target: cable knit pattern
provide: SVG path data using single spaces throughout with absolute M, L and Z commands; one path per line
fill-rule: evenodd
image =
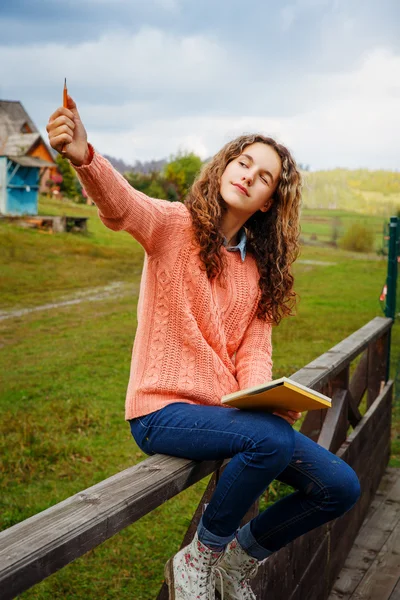
M 272 368 L 271 325 L 259 320 L 256 315 L 259 296 L 257 264 L 249 252 L 243 263 L 239 252 L 230 252 L 223 248 L 227 259 L 227 282 L 209 281 L 204 270 L 191 234 L 191 218 L 185 204 L 150 198 L 131 187 L 123 177 L 113 169 L 109 162 L 91 149 L 93 157 L 89 165 L 76 168 L 79 179 L 89 195 L 97 205 L 100 218 L 109 229 L 127 231 L 144 247 L 145 255 L 137 312 L 138 322 L 132 355 L 131 369 L 126 399 L 126 419 L 144 415 L 177 401 L 199 404 L 220 405 L 222 395 L 271 380 Z

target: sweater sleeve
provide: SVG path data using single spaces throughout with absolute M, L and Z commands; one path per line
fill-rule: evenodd
M 236 378 L 239 384 L 239 389 L 244 389 L 265 383 L 272 380 L 272 324 L 265 322 L 254 316 L 247 328 L 241 343 L 236 352 Z
M 176 208 L 173 202 L 154 199 L 136 190 L 126 181 L 124 177 L 113 168 L 109 161 L 94 151 L 93 147 L 89 145 L 92 159 L 90 163 L 79 167 L 72 165 L 76 171 L 79 180 L 89 196 L 97 206 L 100 219 L 108 228 L 116 231 L 123 230 L 131 234 L 144 248 L 148 254 L 155 250 L 156 246 L 160 244 L 162 238 L 166 235 L 168 222 Z

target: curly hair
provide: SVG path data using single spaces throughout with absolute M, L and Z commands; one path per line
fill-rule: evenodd
M 258 211 L 251 216 L 244 225 L 247 237 L 247 250 L 254 256 L 260 276 L 259 285 L 261 292 L 256 314 L 258 318 L 278 324 L 283 317 L 290 316 L 297 300 L 297 295 L 293 288 L 293 278 L 291 266 L 298 256 L 299 252 L 301 185 L 301 175 L 288 149 L 271 138 L 258 134 L 252 134 L 241 136 L 226 144 L 202 169 L 184 202 L 191 214 L 194 242 L 199 248 L 199 256 L 209 279 L 223 278 L 227 262 L 222 250 L 224 239 L 221 229 L 222 219 L 228 208 L 220 193 L 220 181 L 226 167 L 231 161 L 241 155 L 246 147 L 254 143 L 259 142 L 269 145 L 276 151 L 281 160 L 281 171 L 278 183 L 272 198 L 272 205 L 267 212 Z

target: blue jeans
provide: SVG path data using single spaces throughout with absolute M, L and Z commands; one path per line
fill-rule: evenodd
M 296 431 L 281 417 L 261 411 L 248 411 L 216 406 L 194 405 L 176 401 L 159 410 L 130 421 L 131 431 L 138 446 L 148 455 L 159 453 L 200 461 L 231 458 L 218 482 L 214 493 L 203 515 L 198 528 L 199 539 L 207 546 L 217 549 L 223 548 L 236 535 L 242 547 L 253 557 L 262 560 L 297 537 L 343 514 L 353 506 L 359 497 L 360 489 L 358 478 L 349 465 L 302 434 Z M 275 503 L 237 531 L 243 516 L 274 479 L 291 485 L 296 491 Z

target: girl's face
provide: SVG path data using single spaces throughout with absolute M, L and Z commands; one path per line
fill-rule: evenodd
M 272 197 L 278 184 L 281 171 L 281 160 L 276 151 L 270 146 L 260 142 L 256 142 L 245 147 L 241 155 L 231 161 L 226 167 L 220 181 L 220 194 L 231 211 L 239 216 L 248 218 L 259 210 L 266 212 L 270 207 L 273 201 Z

